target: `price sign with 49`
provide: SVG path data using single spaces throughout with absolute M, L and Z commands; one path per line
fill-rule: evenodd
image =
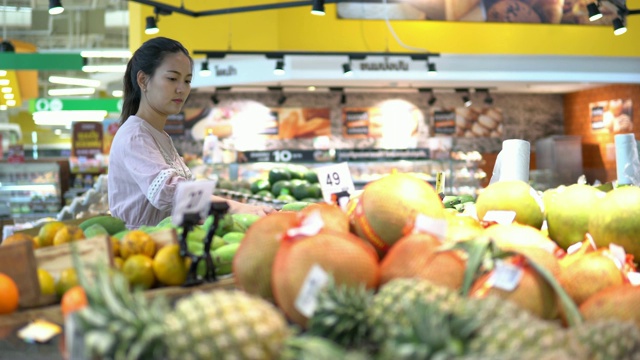
M 315 170 L 317 174 L 322 191 L 324 200 L 327 202 L 331 202 L 332 194 L 338 193 L 344 191 L 352 195 L 355 191 L 355 187 L 347 163 L 340 163 L 338 164 L 330 165 L 316 168 Z

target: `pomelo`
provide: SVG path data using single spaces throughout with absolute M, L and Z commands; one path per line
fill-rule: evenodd
M 617 319 L 623 321 L 632 321 L 640 328 L 640 311 L 638 311 L 638 305 L 640 302 L 640 286 L 633 286 L 629 284 L 613 286 L 600 291 L 583 302 L 579 309 L 584 318 L 587 322 L 608 319 Z
M 470 216 L 458 214 L 457 212 L 450 214 L 446 217 L 447 221 L 447 229 L 445 237 L 446 241 L 456 242 L 475 238 L 481 234 L 484 230 L 483 226 L 474 218 Z
M 358 236 L 371 242 L 382 255 L 396 242 L 405 235 L 406 229 L 412 225 L 417 215 L 422 214 L 435 219 L 444 219 L 446 215 L 441 199 L 430 184 L 412 175 L 399 173 L 394 173 L 372 182 L 366 185 L 355 206 L 354 215 L 354 228 Z
M 237 286 L 241 289 L 251 294 L 256 295 L 268 300 L 273 301 L 271 281 L 272 266 L 282 238 L 286 231 L 298 223 L 298 212 L 276 212 L 258 219 L 246 232 L 240 245 L 235 254 L 232 266 Z
M 514 211 L 516 214 L 514 221 L 522 224 L 529 225 L 538 229 L 542 227 L 544 219 L 542 199 L 532 187 L 527 182 L 512 180 L 514 181 L 502 181 L 491 184 L 481 191 L 475 203 L 478 219 L 483 220 L 488 211 Z
M 457 290 L 461 288 L 463 281 L 466 263 L 460 254 L 454 251 L 438 251 L 443 243 L 434 236 L 424 233 L 414 233 L 402 238 L 392 246 L 380 264 L 381 280 L 382 285 L 396 278 L 420 278 L 428 280 L 435 284 Z
M 483 231 L 482 235 L 492 239 L 498 247 L 504 250 L 521 250 L 527 247 L 541 248 L 553 254 L 562 251 L 557 245 L 540 230 L 530 226 L 516 223 L 510 224 L 498 224 L 490 226 Z
M 347 233 L 340 233 L 322 229 L 317 235 L 287 239 L 282 242 L 273 265 L 272 281 L 273 291 L 277 304 L 290 320 L 301 326 L 306 327 L 308 319 L 296 304 L 297 299 L 310 271 L 314 266 L 318 266 L 328 275 L 332 276 L 337 285 L 356 286 L 364 286 L 369 289 L 374 289 L 378 286 L 380 279 L 380 271 L 377 254 L 373 248 L 369 247 L 353 234 Z
M 583 241 L 588 229 L 589 218 L 591 213 L 598 208 L 598 202 L 606 194 L 592 186 L 584 184 L 574 184 L 558 190 L 552 200 L 545 205 L 546 215 L 549 237 L 557 243 L 561 248 L 565 249 L 574 244 Z
M 307 206 L 299 212 L 302 219 L 308 216 L 314 212 L 319 212 L 324 224 L 324 228 L 340 232 L 349 232 L 349 219 L 347 214 L 339 206 L 325 203 L 315 203 Z
M 603 247 L 608 247 L 611 242 L 623 247 L 627 253 L 634 256 L 635 261 L 640 261 L 640 188 L 635 186 L 626 186 L 617 188 L 607 193 L 599 203 L 598 208 L 593 210 L 589 219 L 588 230 L 598 248 Z
M 576 259 L 570 266 L 562 268 L 560 275 L 558 279 L 561 285 L 578 306 L 580 305 L 590 297 L 600 291 L 611 286 L 617 285 L 621 285 L 626 281 L 626 277 L 622 271 L 617 266 L 613 256 L 608 249 L 599 249 L 599 250 L 585 254 Z

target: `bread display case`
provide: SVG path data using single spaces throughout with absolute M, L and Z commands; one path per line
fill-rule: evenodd
M 60 170 L 58 163 L 0 163 L 0 201 L 10 212 L 11 218 L 41 218 L 55 216 L 61 206 L 61 193 L 59 177 Z

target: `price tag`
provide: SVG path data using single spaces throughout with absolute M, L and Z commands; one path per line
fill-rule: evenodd
M 202 219 L 204 219 L 207 215 L 211 201 L 211 197 L 216 185 L 216 180 L 207 180 L 205 181 L 185 181 L 178 184 L 174 197 L 174 205 L 172 211 L 172 223 L 177 226 L 181 226 L 183 221 L 184 213 L 194 213 L 199 212 Z
M 435 236 L 442 241 L 446 237 L 447 227 L 448 224 L 446 219 L 439 219 L 430 217 L 423 214 L 418 214 L 415 219 L 414 227 L 413 231 L 416 232 L 429 233 Z
M 609 250 L 613 256 L 619 263 L 616 263 L 619 269 L 623 269 L 625 262 L 626 264 L 626 253 L 624 248 L 623 247 L 613 243 L 609 243 Z
M 346 191 L 352 195 L 355 191 L 355 187 L 347 163 L 341 163 L 337 164 L 331 165 L 316 168 L 315 170 L 320 184 L 325 202 L 331 203 L 332 198 L 332 194 L 337 193 L 342 191 Z
M 631 285 L 636 286 L 640 286 L 640 273 L 638 272 L 630 272 L 626 274 Z
M 308 273 L 297 297 L 294 304 L 296 309 L 302 314 L 308 318 L 312 316 L 317 306 L 317 297 L 320 291 L 325 287 L 329 280 L 328 274 L 318 264 L 314 264 Z
M 490 282 L 493 287 L 501 289 L 507 291 L 512 291 L 516 289 L 520 282 L 523 275 L 523 271 L 521 267 L 516 265 L 510 264 L 503 261 L 497 261 L 495 268 L 491 276 Z
M 276 150 L 272 152 L 275 162 L 291 162 L 291 161 L 293 157 L 292 152 L 289 150 Z
M 506 225 L 510 224 L 514 221 L 516 216 L 516 212 L 512 211 L 495 210 L 491 210 L 486 212 L 484 218 L 483 216 L 483 221 L 491 222 L 492 221 L 501 224 Z
M 438 172 L 437 171 L 436 176 L 435 190 L 437 194 L 444 194 L 445 186 L 445 173 L 443 172 Z

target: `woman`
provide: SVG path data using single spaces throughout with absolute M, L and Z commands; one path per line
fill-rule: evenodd
M 134 53 L 127 66 L 124 78 L 124 96 L 119 128 L 113 140 L 109 159 L 108 192 L 110 210 L 112 215 L 123 220 L 130 229 L 155 225 L 171 214 L 171 210 L 177 185 L 184 181 L 193 180 L 192 174 L 176 150 L 170 137 L 163 130 L 168 116 L 180 112 L 191 90 L 193 62 L 187 50 L 177 41 L 163 37 L 159 37 L 147 41 Z M 270 208 L 253 206 L 225 199 L 230 204 L 230 213 L 248 213 L 262 215 L 274 211 Z M 211 200 L 225 200 L 214 196 Z

